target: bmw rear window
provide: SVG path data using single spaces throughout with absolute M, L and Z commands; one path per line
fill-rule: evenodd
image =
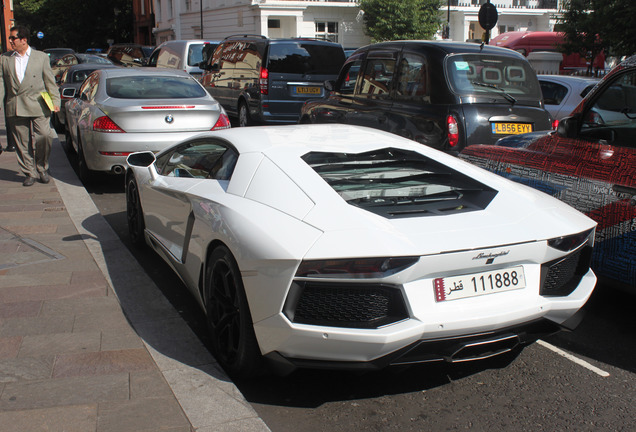
M 297 42 L 289 42 L 271 43 L 269 47 L 269 56 L 268 69 L 270 73 L 312 74 L 329 75 L 338 75 L 339 71 L 345 60 L 345 56 L 343 48 L 337 45 L 311 43 L 299 41 Z
M 454 92 L 463 96 L 480 96 L 498 94 L 512 101 L 511 97 L 515 99 L 519 98 L 537 100 L 542 98 L 541 90 L 535 73 L 527 61 L 510 56 L 504 56 L 480 54 L 460 54 L 449 56 L 446 61 L 446 67 L 447 77 Z
M 163 99 L 192 98 L 205 97 L 206 91 L 194 79 L 189 77 L 167 76 L 143 76 L 134 76 L 114 77 L 106 79 L 106 92 L 110 97 L 122 99 Z
M 484 209 L 497 194 L 495 190 L 447 166 L 416 152 L 393 148 L 385 148 L 363 153 L 343 153 L 311 152 L 304 155 L 302 159 L 349 204 L 389 218 L 429 216 L 464 212 Z

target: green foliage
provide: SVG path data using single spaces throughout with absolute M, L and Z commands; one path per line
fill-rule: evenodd
M 566 35 L 567 42 L 563 47 L 567 53 L 575 52 L 585 56 L 589 61 L 591 56 L 595 56 L 602 50 L 612 55 L 619 56 L 624 56 L 636 53 L 636 9 L 633 4 L 633 0 L 565 0 L 562 9 L 563 15 L 559 21 L 558 26 L 559 31 L 563 31 Z
M 57 47 L 69 47 L 81 52 L 90 47 L 107 48 L 109 38 L 116 42 L 132 42 L 133 21 L 132 16 L 132 2 L 128 0 L 14 0 L 14 13 L 16 24 L 24 25 L 31 30 L 31 44 L 38 49 Z M 40 30 L 45 34 L 43 39 L 37 39 L 36 35 Z
M 365 26 L 365 33 L 375 42 L 391 40 L 430 39 L 440 29 L 441 23 L 440 14 L 441 0 L 359 0 L 359 5 L 364 13 L 363 18 Z

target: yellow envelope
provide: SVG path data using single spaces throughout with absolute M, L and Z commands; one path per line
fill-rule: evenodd
M 44 91 L 40 93 L 41 94 L 46 104 L 52 113 L 54 110 L 54 106 L 51 98 L 48 92 Z

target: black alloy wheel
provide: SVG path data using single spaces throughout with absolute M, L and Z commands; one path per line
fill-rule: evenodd
M 258 371 L 261 361 L 261 357 L 239 269 L 237 264 L 228 248 L 224 246 L 219 246 L 212 252 L 207 262 L 205 296 L 208 327 L 211 333 L 211 340 L 212 352 L 216 359 L 229 375 L 236 378 L 243 378 L 254 376 Z
M 145 226 L 143 212 L 141 205 L 137 182 L 132 174 L 126 183 L 126 212 L 129 236 L 131 243 L 136 247 L 141 247 L 145 245 L 144 232 Z

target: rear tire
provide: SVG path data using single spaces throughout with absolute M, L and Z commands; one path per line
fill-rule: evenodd
M 249 110 L 246 103 L 244 102 L 240 102 L 238 111 L 239 117 L 239 127 L 244 127 L 251 126 L 253 123 L 250 117 Z
M 78 134 L 77 142 L 78 154 L 78 165 L 79 177 L 81 181 L 85 184 L 89 184 L 92 182 L 94 174 L 88 167 L 86 161 L 82 144 Z
M 262 359 L 254 331 L 250 312 L 239 269 L 237 264 L 228 248 L 223 245 L 213 250 L 207 261 L 205 287 L 205 297 L 208 326 L 211 334 L 211 343 L 213 355 L 219 363 L 230 376 L 237 378 L 246 378 L 256 375 L 259 371 Z
M 126 183 L 126 212 L 129 236 L 131 242 L 134 246 L 139 248 L 145 245 L 144 231 L 145 227 L 143 211 L 141 205 L 137 182 L 132 174 Z

